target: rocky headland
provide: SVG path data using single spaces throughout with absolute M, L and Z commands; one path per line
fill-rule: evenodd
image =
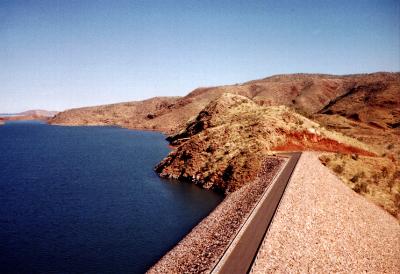
M 254 179 L 261 166 L 262 160 L 265 156 L 276 151 L 311 150 L 351 153 L 374 156 L 373 149 L 357 140 L 323 128 L 317 123 L 303 116 L 286 106 L 273 106 L 265 107 L 257 104 L 247 97 L 225 93 L 205 107 L 193 120 L 188 123 L 186 128 L 177 134 L 168 137 L 169 142 L 177 148 L 172 152 L 156 167 L 156 171 L 163 177 L 193 182 L 205 188 L 220 191 L 227 194 L 235 191 Z

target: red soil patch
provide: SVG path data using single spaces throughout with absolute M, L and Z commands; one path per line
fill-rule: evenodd
M 287 140 L 286 144 L 275 147 L 271 150 L 282 151 L 302 151 L 311 150 L 318 151 L 337 152 L 347 154 L 357 154 L 365 156 L 377 156 L 374 153 L 358 148 L 348 145 L 340 143 L 338 141 L 330 139 L 307 132 L 301 131 L 303 132 L 286 133 Z

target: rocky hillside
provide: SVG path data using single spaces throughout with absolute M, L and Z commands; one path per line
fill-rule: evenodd
M 284 150 L 317 150 L 350 153 L 357 153 L 363 155 L 374 155 L 373 149 L 358 141 L 335 132 L 329 131 L 303 116 L 284 106 L 278 106 L 266 107 L 258 105 L 247 97 L 225 93 L 205 107 L 193 120 L 189 122 L 184 130 L 168 138 L 172 145 L 178 146 L 173 152 L 156 167 L 156 171 L 163 177 L 191 181 L 205 188 L 212 189 L 227 193 L 234 191 L 253 179 L 260 167 L 262 159 L 266 154 Z
M 369 74 L 341 76 L 312 74 L 279 75 L 239 84 L 207 88 L 198 88 L 184 97 L 160 98 L 155 98 L 139 102 L 132 102 L 68 110 L 57 115 L 50 123 L 64 125 L 116 125 L 129 128 L 134 128 L 158 130 L 170 133 L 175 132 L 183 127 L 189 119 L 194 116 L 213 100 L 225 93 L 242 95 L 263 106 L 284 105 L 292 107 L 300 112 L 308 115 L 322 113 L 327 115 L 336 114 L 356 118 L 353 111 L 345 112 L 346 106 L 350 106 L 354 96 L 360 97 L 359 94 L 366 94 L 369 108 L 380 115 L 368 116 L 368 109 L 363 110 L 363 113 L 359 115 L 359 119 L 372 123 L 380 124 L 382 117 L 386 117 L 384 123 L 395 128 L 399 118 L 399 111 L 394 111 L 399 93 L 400 73 L 376 73 Z M 357 112 L 361 109 L 357 107 L 353 110 Z
M 176 102 L 179 97 L 156 97 L 143 101 L 122 103 L 90 107 L 78 108 L 65 111 L 58 114 L 50 121 L 51 124 L 72 126 L 81 125 L 86 125 L 90 126 L 97 125 L 115 125 L 127 128 L 143 129 L 150 130 L 156 130 L 168 132 L 183 120 L 184 120 L 181 116 L 186 114 L 175 113 L 170 110 L 177 107 Z

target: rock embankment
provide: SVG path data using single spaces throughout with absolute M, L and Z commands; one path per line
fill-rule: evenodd
M 228 195 L 220 205 L 207 217 L 198 225 L 176 246 L 169 252 L 155 265 L 147 273 L 206 273 L 210 272 L 247 218 L 258 201 L 280 169 L 285 159 L 274 157 L 268 157 L 263 160 L 261 169 L 255 181 L 249 182 L 243 187 L 235 192 Z
M 328 169 L 319 162 L 317 153 L 307 152 L 302 154 L 284 194 L 250 273 L 254 274 L 271 273 L 399 273 L 400 265 L 400 227 L 398 221 L 382 209 L 358 195 L 344 184 Z

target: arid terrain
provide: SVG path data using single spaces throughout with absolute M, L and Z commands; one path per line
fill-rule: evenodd
M 338 174 L 342 180 L 356 191 L 399 218 L 400 172 L 400 73 L 374 73 L 342 76 L 313 74 L 298 74 L 273 76 L 240 84 L 196 89 L 183 97 L 166 97 L 154 98 L 139 102 L 132 102 L 68 110 L 60 113 L 50 120 L 51 124 L 68 125 L 117 125 L 121 127 L 161 131 L 171 135 L 167 138 L 176 149 L 155 168 L 161 176 L 194 182 L 204 187 L 226 193 L 230 193 L 238 189 L 254 177 L 260 167 L 262 156 L 277 151 L 295 151 L 312 150 L 333 152 L 322 157 L 321 161 Z
M 396 127 L 400 113 L 398 109 L 398 101 L 400 73 L 375 73 L 366 74 L 342 76 L 311 74 L 298 74 L 273 76 L 240 84 L 195 89 L 184 97 L 158 97 L 138 102 L 131 102 L 83 108 L 73 109 L 60 113 L 51 121 L 55 124 L 74 125 L 118 125 L 129 128 L 152 129 L 171 133 L 181 129 L 189 119 L 196 115 L 210 102 L 225 93 L 230 93 L 245 96 L 259 105 L 265 106 L 284 105 L 294 108 L 301 113 L 309 115 L 321 113 L 330 115 L 337 114 L 347 118 L 355 117 L 354 113 L 359 113 L 359 119 L 363 122 L 373 124 L 381 124 L 385 127 Z M 354 104 L 354 97 L 363 99 L 358 106 L 351 110 L 342 111 L 350 104 Z
M 67 125 L 113 125 L 136 129 L 157 130 L 169 134 L 167 138 L 174 150 L 154 168 L 161 177 L 190 182 L 227 195 L 223 202 L 173 249 L 164 256 L 149 272 L 154 273 L 176 272 L 195 273 L 210 271 L 247 217 L 249 211 L 277 172 L 277 162 L 265 169 L 265 158 L 283 151 L 318 151 L 304 156 L 289 189 L 307 193 L 293 195 L 289 193 L 275 221 L 278 231 L 290 228 L 286 219 L 278 216 L 289 216 L 300 231 L 292 230 L 286 234 L 265 238 L 273 244 L 286 243 L 283 250 L 271 251 L 268 244 L 260 251 L 252 272 L 261 273 L 266 269 L 284 271 L 303 268 L 350 271 L 365 269 L 381 269 L 385 261 L 392 260 L 385 267 L 389 272 L 397 267 L 396 260 L 397 254 L 392 251 L 368 260 L 363 265 L 347 264 L 346 256 L 366 257 L 365 248 L 372 252 L 380 252 L 383 248 L 397 245 L 392 240 L 399 234 L 400 200 L 400 73 L 375 73 L 343 76 L 307 74 L 279 75 L 235 85 L 197 89 L 183 97 L 154 98 L 142 101 L 68 110 L 60 113 L 50 120 L 50 124 Z M 331 222 L 337 227 L 339 223 L 346 227 L 341 234 L 345 241 L 333 241 L 332 236 L 340 230 L 328 233 L 326 224 Z M 331 255 L 320 256 L 327 250 L 332 251 L 341 261 L 323 260 Z M 301 252 L 301 265 L 295 265 L 291 258 Z M 368 240 L 361 239 L 358 229 L 370 234 Z M 304 249 L 302 245 L 310 246 L 317 243 L 317 249 Z M 380 236 L 380 226 L 391 235 Z M 295 204 L 300 211 L 285 209 Z M 390 242 L 375 243 L 380 238 Z M 388 221 L 385 225 L 379 224 L 380 219 Z M 343 251 L 350 249 L 350 253 L 346 255 Z M 295 241 L 298 245 L 293 245 L 288 241 Z
M 157 166 L 156 170 L 161 176 L 181 180 L 188 180 L 204 187 L 218 190 L 227 193 L 234 192 L 247 182 L 252 181 L 260 168 L 263 157 L 273 151 L 292 150 L 314 150 L 331 151 L 347 153 L 358 153 L 364 155 L 375 155 L 373 149 L 355 139 L 350 138 L 339 133 L 322 128 L 316 123 L 295 112 L 286 106 L 278 106 L 264 107 L 243 96 L 226 93 L 204 108 L 194 120 L 188 123 L 186 129 L 168 138 L 172 145 L 178 146 L 172 153 Z

